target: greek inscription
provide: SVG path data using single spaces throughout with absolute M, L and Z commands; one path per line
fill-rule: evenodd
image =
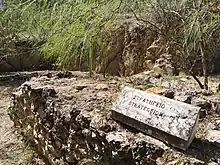
M 164 114 L 160 112 L 159 115 L 161 118 Z
M 165 104 L 155 101 L 140 97 L 140 96 L 135 95 L 133 98 L 133 100 L 142 101 L 140 102 L 146 103 L 150 105 L 156 106 L 156 107 L 160 108 L 165 109 Z
M 139 104 L 138 104 L 132 101 L 131 100 L 128 104 L 128 105 L 138 109 L 140 109 L 149 113 L 153 115 L 159 116 L 162 117 L 165 115 L 161 112 L 157 111 L 158 110 L 151 108 L 147 108 L 149 107 Z
M 158 107 L 159 107 L 160 103 L 158 101 L 155 106 Z
M 160 108 L 161 107 L 163 110 L 165 108 L 165 104 L 161 104 Z
M 149 102 L 150 105 L 153 105 L 154 103 L 151 99 Z
M 137 104 L 135 103 L 133 103 L 134 107 L 137 108 L 138 108 Z

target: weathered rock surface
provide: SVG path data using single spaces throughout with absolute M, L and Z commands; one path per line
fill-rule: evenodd
M 220 148 L 206 137 L 208 132 L 207 127 L 208 123 L 215 121 L 215 125 L 219 129 L 220 124 L 219 107 L 220 99 L 212 95 L 203 95 L 197 84 L 190 78 L 184 78 L 184 82 L 179 80 L 183 77 L 175 77 L 175 79 L 155 78 L 147 73 L 133 76 L 128 79 L 110 78 L 104 79 L 100 75 L 95 75 L 91 79 L 87 73 L 77 72 L 46 72 L 37 74 L 32 79 L 24 84 L 13 94 L 9 114 L 15 125 L 25 138 L 30 141 L 47 164 L 68 164 L 73 164 L 88 165 L 93 164 L 108 165 L 127 165 L 178 164 L 220 164 Z M 207 102 L 211 104 L 211 108 L 205 106 L 206 116 L 199 121 L 196 137 L 187 151 L 181 152 L 161 142 L 127 126 L 118 123 L 111 119 L 110 112 L 112 105 L 121 90 L 124 86 L 128 86 L 144 90 L 154 87 L 160 87 L 157 89 L 162 89 L 158 94 L 165 95 L 165 92 L 170 90 L 174 91 L 174 99 L 185 102 L 189 96 L 190 100 L 188 103 L 200 103 L 195 100 L 203 100 L 202 103 Z M 215 87 L 217 84 L 211 81 L 209 85 Z M 152 88 L 150 91 L 155 92 Z
M 156 138 L 166 142 L 181 149 L 186 150 L 191 143 L 194 138 L 197 126 L 199 115 L 200 108 L 176 101 L 154 94 L 147 93 L 143 91 L 134 89 L 134 88 L 125 87 L 120 94 L 114 106 L 113 105 L 112 117 L 117 120 L 123 123 L 135 128 L 148 134 Z
M 172 64 L 170 61 L 172 61 L 172 55 L 166 54 L 162 54 L 155 62 L 155 63 L 152 69 L 156 74 L 163 75 L 167 74 L 168 75 L 173 75 L 177 74 L 177 70 Z
M 206 138 L 210 141 L 214 143 L 218 146 L 220 147 L 220 131 L 218 130 L 208 130 L 208 133 Z
M 115 165 L 156 164 L 156 159 L 161 156 L 165 150 L 147 141 L 134 132 L 129 131 L 129 129 L 119 124 L 112 120 L 109 113 L 112 105 L 112 101 L 118 92 L 118 84 L 112 83 L 110 80 L 102 82 L 92 79 L 86 82 L 83 77 L 78 75 L 60 79 L 53 76 L 45 76 L 38 78 L 34 78 L 22 85 L 13 95 L 9 114 L 16 127 L 20 128 L 21 134 L 33 144 L 38 152 L 48 164 L 60 165 L 61 164 L 104 164 Z

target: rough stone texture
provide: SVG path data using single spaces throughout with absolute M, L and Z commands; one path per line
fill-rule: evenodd
M 70 78 L 61 78 L 56 74 L 50 74 L 37 78 L 33 78 L 17 89 L 17 92 L 13 93 L 9 114 L 15 125 L 20 131 L 23 136 L 31 142 L 37 151 L 44 159 L 46 163 L 55 165 L 81 164 L 88 165 L 92 164 L 119 165 L 147 165 L 156 164 L 156 159 L 161 156 L 165 150 L 145 140 L 147 136 L 145 135 L 141 136 L 131 129 L 117 123 L 110 118 L 110 111 L 114 98 L 119 90 L 119 84 L 115 84 L 115 80 L 101 81 L 99 77 L 89 79 L 87 74 L 82 73 L 80 74 L 72 74 L 66 77 Z M 85 82 L 85 78 L 89 80 Z
M 164 95 L 165 97 L 173 99 L 174 97 L 175 92 L 171 90 L 166 90 L 164 93 Z
M 175 98 L 176 100 L 190 104 L 191 104 L 191 101 L 192 97 L 190 96 L 175 96 Z
M 155 93 L 156 88 L 156 93 L 163 95 L 165 90 L 172 90 L 176 93 L 174 99 L 181 101 L 189 103 L 193 103 L 193 105 L 199 105 L 206 109 L 202 109 L 203 113 L 205 110 L 205 115 L 199 120 L 198 129 L 196 133 L 196 137 L 193 141 L 191 145 L 186 152 L 180 154 L 182 155 L 181 158 L 176 150 L 172 150 L 164 153 L 160 163 L 161 164 L 165 165 L 170 163 L 171 165 L 173 161 L 179 162 L 176 164 L 198 164 L 193 160 L 196 159 L 203 162 L 203 164 L 214 163 L 220 164 L 220 148 L 215 145 L 216 144 L 211 142 L 206 138 L 207 132 L 208 132 L 206 128 L 209 122 L 213 122 L 212 123 L 216 121 L 216 125 L 218 125 L 218 130 L 220 130 L 220 101 L 219 94 L 215 91 L 219 84 L 220 78 L 219 76 L 210 78 L 209 85 L 210 89 L 216 93 L 208 96 L 203 94 L 204 92 L 199 88 L 198 84 L 194 81 L 192 77 L 187 76 L 183 75 L 171 77 L 169 76 L 165 76 L 158 79 L 153 78 L 153 81 L 149 81 L 146 84 L 144 80 L 147 76 L 145 72 L 132 76 L 131 83 L 135 84 L 135 88 L 139 87 L 138 88 L 145 91 L 148 91 L 149 87 L 154 89 L 151 89 L 151 93 Z M 204 81 L 202 77 L 199 77 L 202 83 Z M 157 89 L 162 89 L 160 93 L 157 92 Z M 148 79 L 152 80 L 149 75 L 148 73 Z M 208 104 L 210 106 L 203 106 Z
M 197 125 L 199 116 L 198 118 L 200 108 L 176 101 L 163 97 L 153 94 L 146 93 L 146 92 L 127 87 L 125 87 L 122 91 L 113 108 L 113 118 L 123 123 L 133 127 L 142 131 L 152 136 L 169 143 L 170 144 L 185 150 L 190 144 L 193 140 Z
M 206 138 L 211 142 L 216 143 L 214 144 L 220 147 L 220 131 L 218 130 L 208 130 L 208 133 Z
M 17 126 L 16 130 L 20 131 L 28 139 L 34 143 L 33 139 L 37 139 L 40 142 L 33 146 L 39 151 L 39 155 L 47 161 L 57 161 L 57 164 L 81 164 L 92 163 L 104 165 L 109 164 L 109 148 L 112 154 L 110 157 L 115 164 L 141 164 L 145 165 L 158 164 L 162 165 L 173 164 L 183 165 L 188 164 L 198 165 L 199 164 L 220 164 L 220 148 L 206 138 L 208 133 L 207 124 L 213 123 L 218 131 L 220 127 L 220 98 L 216 97 L 215 94 L 206 96 L 202 94 L 202 91 L 194 80 L 187 76 L 166 77 L 156 78 L 145 72 L 127 78 L 109 77 L 104 79 L 101 75 L 94 75 L 90 79 L 87 73 L 77 72 L 44 72 L 39 72 L 26 84 L 31 85 L 31 88 L 22 86 L 14 95 L 15 99 L 11 99 L 11 107 L 9 113 L 14 122 Z M 168 90 L 174 91 L 175 95 L 174 99 L 179 99 L 176 97 L 190 97 L 192 102 L 196 102 L 199 98 L 206 101 L 212 105 L 211 109 L 207 109 L 207 115 L 203 118 L 199 120 L 196 136 L 189 148 L 184 152 L 176 149 L 144 134 L 135 129 L 118 123 L 112 120 L 109 113 L 110 107 L 118 94 L 124 86 L 128 86 L 143 90 L 152 93 L 156 93 L 162 95 Z M 16 80 L 16 76 L 23 81 L 29 79 L 33 73 L 18 73 L 21 76 L 5 75 L 1 77 L 2 81 L 7 82 L 6 80 Z M 107 148 L 105 152 L 92 152 L 97 149 L 100 150 L 99 145 L 94 145 L 103 140 L 105 139 L 103 145 L 110 144 Z M 212 77 L 209 83 L 210 87 L 215 88 L 219 85 L 220 77 Z M 25 100 L 36 103 L 43 112 L 33 111 L 33 107 L 23 101 Z M 81 150 L 85 145 L 84 141 L 89 141 L 90 146 L 89 154 L 80 154 L 87 150 Z M 93 135 L 99 135 L 98 139 L 92 136 L 93 141 L 85 140 L 85 136 L 87 136 L 87 132 Z M 31 94 L 31 98 L 25 94 L 26 87 L 27 91 L 35 91 Z M 51 95 L 55 94 L 55 97 L 48 96 L 47 91 Z M 62 140 L 60 136 L 69 138 Z M 37 97 L 32 97 L 34 94 L 38 93 Z M 78 117 L 74 121 L 74 115 Z M 97 160 L 103 160 L 99 164 Z M 70 117 L 70 111 L 75 113 L 71 113 L 72 117 Z M 58 124 L 63 121 L 65 124 Z M 33 124 L 36 131 L 33 131 Z M 102 139 L 102 135 L 107 135 Z M 43 155 L 43 151 L 48 153 Z M 24 93 L 19 96 L 18 93 Z M 52 91 L 54 87 L 55 93 Z M 204 79 L 200 78 L 201 82 Z M 102 155 L 101 157 L 95 155 Z M 37 164 L 42 165 L 42 163 Z
M 138 85 L 150 85 L 155 84 L 160 81 L 160 80 L 152 76 L 153 73 L 149 71 L 145 71 L 147 72 L 143 72 L 139 74 L 134 75 L 130 77 L 129 78 L 129 82 L 130 80 L 133 84 Z
M 172 64 L 170 61 L 172 60 L 172 55 L 166 54 L 162 54 L 155 62 L 155 63 L 152 69 L 156 74 L 163 75 L 167 74 L 168 75 L 173 75 L 177 74 L 177 70 Z
M 136 74 L 142 71 L 146 70 L 150 70 L 153 66 L 155 61 L 158 57 L 157 53 L 159 48 L 155 49 L 152 45 L 157 38 L 157 34 L 149 29 L 145 24 L 138 21 L 131 15 L 126 15 L 121 20 L 115 27 L 110 30 L 106 32 L 103 38 L 103 51 L 100 56 L 97 60 L 97 66 L 96 70 L 99 72 L 104 72 L 116 75 L 120 75 L 129 76 L 133 74 Z
M 202 165 L 206 164 L 202 161 L 195 158 L 192 158 L 184 156 L 185 155 L 179 152 L 173 153 L 175 152 L 169 151 L 168 150 L 163 154 L 167 156 L 162 157 L 164 158 L 159 158 L 157 161 L 157 164 L 160 165 Z M 164 163 L 164 159 L 166 160 L 166 163 Z
M 214 120 L 211 122 L 207 124 L 207 129 L 206 127 L 207 132 L 205 138 L 206 139 L 211 142 L 215 145 L 219 147 L 220 147 L 220 121 L 219 119 L 215 119 L 217 120 Z M 220 161 L 220 156 L 219 159 Z

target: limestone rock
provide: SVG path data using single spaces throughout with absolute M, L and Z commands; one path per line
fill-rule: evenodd
M 132 76 L 133 81 L 127 81 L 122 78 L 108 77 L 104 79 L 102 75 L 95 75 L 91 79 L 88 73 L 82 72 L 73 72 L 65 74 L 65 72 L 47 71 L 41 72 L 33 72 L 11 73 L 7 75 L 0 74 L 1 83 L 13 80 L 20 82 L 29 81 L 24 84 L 12 95 L 11 102 L 11 106 L 9 110 L 9 114 L 14 123 L 17 131 L 22 134 L 24 138 L 33 144 L 34 149 L 39 152 L 47 165 L 67 165 L 81 163 L 95 163 L 101 165 L 152 165 L 159 164 L 164 165 L 169 164 L 202 164 L 215 163 L 220 164 L 219 156 L 220 154 L 220 148 L 206 138 L 206 133 L 214 128 L 207 129 L 208 122 L 215 125 L 214 132 L 220 129 L 220 120 L 218 115 L 219 103 L 219 98 L 213 96 L 204 96 L 192 79 L 188 78 L 183 82 L 178 79 L 182 77 L 176 77 L 175 80 L 167 81 L 163 76 L 159 79 L 153 77 L 151 72 L 142 73 Z M 135 86 L 137 84 L 147 84 L 142 86 L 144 90 L 152 87 L 160 89 L 158 94 L 163 94 L 165 89 L 170 89 L 174 91 L 176 100 L 181 97 L 179 101 L 185 101 L 190 96 L 194 105 L 201 105 L 201 107 L 205 107 L 206 117 L 199 123 L 196 137 L 187 151 L 183 152 L 173 148 L 163 142 L 138 131 L 138 130 L 127 126 L 113 120 L 110 112 L 112 105 L 124 85 Z M 104 88 L 95 89 L 98 84 L 107 84 L 108 90 Z M 76 90 L 78 84 L 87 86 L 81 90 Z M 212 107 L 210 112 L 210 105 L 206 106 L 206 102 L 210 103 Z M 210 80 L 210 86 L 217 86 L 212 84 Z M 40 165 L 44 163 L 39 162 Z
M 175 96 L 175 100 L 176 100 L 190 104 L 191 104 L 192 96 L 187 95 L 189 96 L 184 95 L 186 96 Z
M 212 123 L 208 123 L 207 128 L 207 130 L 215 130 L 217 128 L 216 125 Z
M 214 162 L 210 162 L 206 165 L 217 165 L 219 164 Z
M 162 58 L 160 58 L 155 61 L 155 65 L 154 65 L 152 70 L 153 70 L 155 74 L 165 75 L 166 74 L 170 75 L 174 75 L 176 74 L 176 70 L 170 61 L 172 60 L 172 56 L 168 54 L 162 54 L 161 57 Z
M 194 97 L 192 100 L 191 104 L 201 107 L 202 109 L 206 109 L 207 111 L 211 110 L 212 106 L 211 103 L 204 99 L 200 98 L 198 98 Z
M 149 69 L 147 70 L 152 70 L 154 66 L 154 64 L 153 60 L 146 60 L 145 63 L 145 68 Z
M 165 161 L 161 158 L 158 158 L 157 161 L 157 165 L 189 165 L 187 164 L 192 165 L 205 165 L 205 162 L 199 160 L 195 158 L 187 157 L 186 157 L 182 154 L 179 152 L 175 153 L 171 153 L 173 152 L 168 150 L 164 153 L 165 158 L 166 156 L 166 161 L 164 162 Z
M 133 84 L 138 85 L 145 85 L 154 84 L 159 81 L 159 80 L 154 77 L 153 76 L 153 72 L 149 71 L 145 71 L 147 72 L 142 72 L 138 74 L 136 74 L 130 77 L 129 78 Z
M 99 84 L 94 88 L 97 90 L 108 90 L 108 85 L 106 84 Z
M 79 84 L 76 86 L 76 90 L 82 90 L 87 87 L 87 85 Z
M 208 132 L 206 138 L 208 140 L 211 142 L 212 142 L 219 147 L 220 147 L 220 131 L 218 130 L 208 130 Z
M 93 165 L 94 162 L 115 165 L 137 165 L 156 164 L 156 159 L 162 156 L 164 149 L 142 139 L 148 135 L 143 135 L 143 137 L 116 122 L 109 116 L 112 104 L 112 99 L 117 93 L 118 84 L 113 83 L 108 85 L 108 90 L 102 85 L 100 89 L 94 90 L 97 85 L 97 79 L 90 78 L 87 82 L 84 77 L 77 77 L 77 82 L 69 80 L 69 78 L 54 79 L 52 74 L 51 78 L 35 79 L 28 81 L 18 88 L 17 92 L 13 93 L 9 110 L 9 114 L 15 125 L 24 137 L 33 144 L 34 148 L 44 159 L 48 164 L 55 165 L 64 165 L 77 164 Z M 82 90 L 75 91 L 77 85 Z M 53 86 L 48 86 L 48 84 L 53 84 Z M 71 95 L 71 98 L 67 97 Z
M 84 159 L 82 160 L 81 161 L 76 164 L 78 165 L 98 165 L 95 163 L 90 159 Z
M 202 94 L 205 96 L 210 96 L 214 94 L 212 91 L 208 90 L 202 90 Z
M 153 70 L 154 74 L 157 75 L 161 75 L 161 76 L 165 75 L 166 71 L 160 66 L 161 65 L 155 64 L 152 70 Z
M 168 98 L 173 99 L 174 97 L 174 93 L 175 95 L 174 91 L 170 90 L 166 90 L 164 93 L 164 96 Z

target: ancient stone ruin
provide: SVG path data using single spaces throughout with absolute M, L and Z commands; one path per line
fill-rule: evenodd
M 20 128 L 22 135 L 33 144 L 40 155 L 42 155 L 45 161 L 50 164 L 75 164 L 84 160 L 101 162 L 103 164 L 119 165 L 136 164 L 155 164 L 157 158 L 163 155 L 163 149 L 147 142 L 143 137 L 138 134 L 132 133 L 110 118 L 110 112 L 113 95 L 112 94 L 117 93 L 118 85 L 113 81 L 108 84 L 99 80 L 99 84 L 92 79 L 85 83 L 83 79 L 89 77 L 85 74 L 80 75 L 75 75 L 70 78 L 65 78 L 61 79 L 57 76 L 51 78 L 47 75 L 38 79 L 34 79 L 22 85 L 13 95 L 9 114 L 16 127 Z
M 23 84 L 12 94 L 11 103 L 9 110 L 9 115 L 15 126 L 29 144 L 32 144 L 33 148 L 44 161 L 48 165 L 93 165 L 97 164 L 102 165 L 152 165 L 157 164 L 161 165 L 170 162 L 176 164 L 186 163 L 195 164 L 220 163 L 220 148 L 214 144 L 216 141 L 213 137 L 213 131 L 209 134 L 210 142 L 203 133 L 205 125 L 213 119 L 211 115 L 205 120 L 202 114 L 199 115 L 205 121 L 199 123 L 199 127 L 195 139 L 189 148 L 185 152 L 180 151 L 133 128 L 116 121 L 112 119 L 111 112 L 113 102 L 115 102 L 121 90 L 125 86 L 136 87 L 134 78 L 132 81 L 123 78 L 111 77 L 104 79 L 99 75 L 93 75 L 91 79 L 88 73 L 76 72 L 50 72 L 35 75 L 28 81 Z M 213 102 L 202 99 L 202 93 L 196 93 L 185 90 L 184 96 L 190 95 L 190 103 L 200 107 L 207 112 L 217 113 L 217 109 L 213 111 L 213 106 L 218 107 L 219 103 L 219 99 L 212 99 Z M 153 78 L 149 78 L 147 84 L 166 86 L 160 79 Z M 174 99 L 184 99 L 182 95 L 176 93 Z M 167 96 L 174 93 L 164 90 L 163 94 Z M 168 88 L 175 89 L 174 86 Z

